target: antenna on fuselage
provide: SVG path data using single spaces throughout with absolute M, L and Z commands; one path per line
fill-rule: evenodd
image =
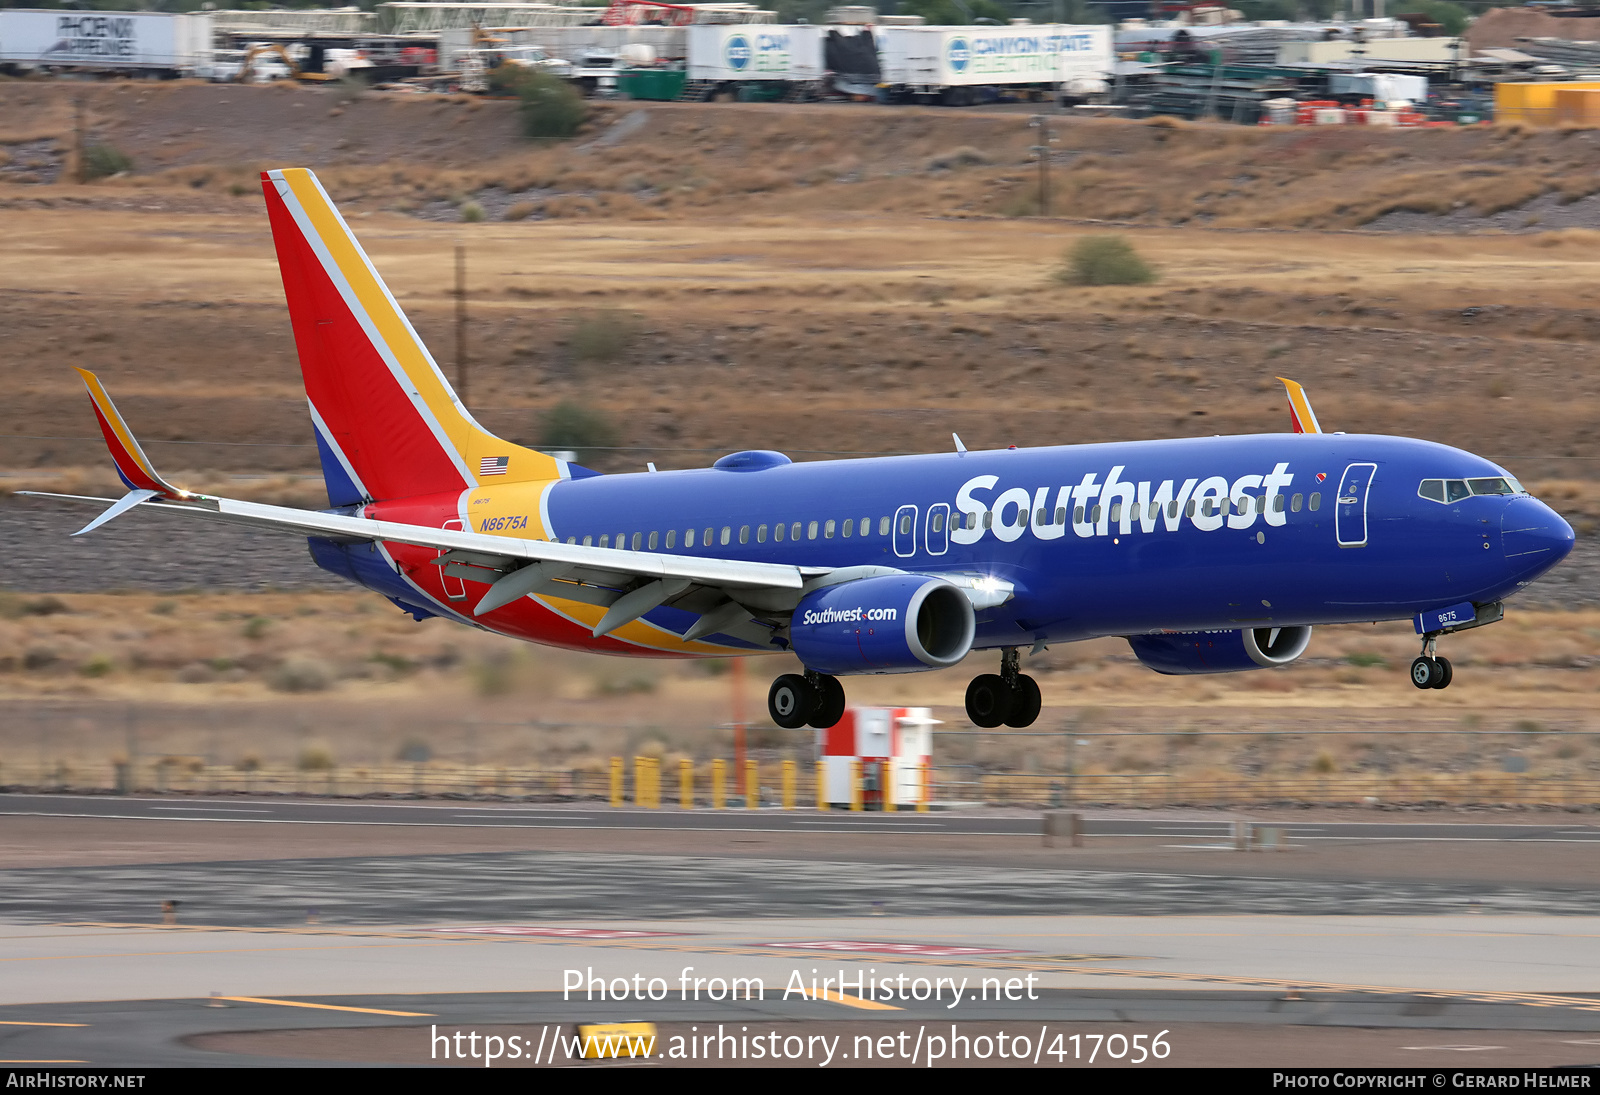
M 952 436 L 956 450 L 959 455 L 965 455 L 968 451 L 958 434 L 953 432 Z

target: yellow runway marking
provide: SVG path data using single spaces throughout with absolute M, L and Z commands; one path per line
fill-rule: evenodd
M 311 1003 L 278 999 L 235 996 L 220 996 L 213 999 L 237 1002 L 244 1002 L 334 1011 L 409 1017 L 432 1017 L 434 1013 L 424 1013 Z
M 85 1027 L 89 1025 L 84 1023 L 63 1023 L 41 1022 L 7 1021 L 0 1021 L 0 1025 L 15 1026 L 38 1027 Z
M 70 1059 L 18 1059 L 12 1060 L 0 1059 L 0 1064 L 15 1065 L 69 1064 L 86 1064 L 86 1061 Z
M 864 1010 L 904 1010 L 897 1007 L 879 1002 L 867 1000 L 832 990 L 822 990 L 821 997 L 829 1001 Z

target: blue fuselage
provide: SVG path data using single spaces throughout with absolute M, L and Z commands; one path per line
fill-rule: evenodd
M 1447 604 L 1496 601 L 1525 586 L 1565 557 L 1573 544 L 1573 530 L 1557 513 L 1523 492 L 1439 502 L 1418 495 L 1423 480 L 1507 476 L 1496 464 L 1461 450 L 1430 442 L 1385 436 L 1272 434 L 958 453 L 794 464 L 757 453 L 731 467 L 593 477 L 560 482 L 548 493 L 546 526 L 557 539 L 671 553 L 837 568 L 872 564 L 922 573 L 991 576 L 1015 587 L 1011 599 L 978 614 L 977 648 L 1147 632 L 1400 619 Z M 665 626 L 686 625 L 694 617 L 663 607 L 647 617 Z

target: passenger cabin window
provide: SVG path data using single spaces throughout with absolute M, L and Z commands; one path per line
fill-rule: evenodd
M 766 524 L 758 525 L 756 536 L 758 543 L 766 543 L 768 535 L 768 527 Z
M 658 547 L 658 532 L 653 531 L 649 534 L 648 545 L 650 551 L 656 551 Z
M 790 539 L 793 541 L 799 541 L 801 537 L 801 523 L 797 521 L 792 523 L 790 527 Z
M 584 537 L 582 542 L 583 546 L 593 546 L 593 538 L 592 534 Z
M 1054 524 L 1059 525 L 1065 525 L 1067 520 L 1067 511 L 1065 507 L 1058 507 L 1055 512 L 1054 519 Z
M 1309 497 L 1308 509 L 1313 512 L 1320 510 L 1321 500 L 1320 492 L 1312 492 Z
M 604 548 L 608 547 L 609 538 L 609 534 L 601 534 L 598 547 Z
M 720 544 L 724 546 L 728 545 L 731 540 L 731 526 L 725 526 L 721 528 L 720 540 Z
M 1301 511 L 1303 506 L 1303 494 L 1297 493 L 1292 496 L 1290 507 L 1291 511 L 1297 513 Z
M 852 537 L 854 530 L 854 519 L 846 519 L 842 524 L 841 530 L 843 537 L 848 538 Z
M 871 518 L 861 518 L 859 525 L 859 535 L 863 537 L 870 535 L 871 527 Z M 969 518 L 974 525 L 975 523 L 975 518 Z M 968 527 L 973 527 L 970 523 Z
M 945 515 L 943 511 L 937 511 L 932 516 L 932 530 L 935 534 L 944 532 Z
M 993 515 L 992 511 L 985 511 L 983 515 L 983 526 L 986 530 L 992 528 L 993 522 Z
M 750 537 L 750 526 L 746 525 L 740 527 L 739 538 L 739 544 L 748 544 Z
M 888 535 L 890 526 L 890 519 L 887 515 L 879 518 L 878 529 L 878 536 L 884 536 Z M 989 527 L 986 514 L 985 527 Z
M 713 530 L 710 526 L 702 530 L 701 543 L 703 547 L 707 547 L 712 546 L 713 538 Z
M 676 530 L 669 530 L 666 535 L 665 546 L 669 550 L 674 548 L 676 543 Z
M 807 530 L 807 540 L 814 540 L 818 537 L 819 522 L 814 520 L 809 523 Z
M 826 522 L 824 530 L 824 537 L 828 539 L 834 538 L 836 530 L 836 521 L 831 519 Z
M 909 513 L 901 516 L 899 520 L 899 532 L 903 535 L 909 535 L 911 531 L 911 527 L 912 519 Z
M 785 538 L 786 525 L 782 524 L 775 524 L 773 532 L 775 542 L 783 542 Z
M 686 530 L 684 538 L 684 547 L 691 548 L 695 546 L 696 538 L 696 532 L 693 528 Z
M 631 545 L 632 549 L 636 551 L 640 550 L 642 546 L 642 533 L 637 532 L 633 534 Z

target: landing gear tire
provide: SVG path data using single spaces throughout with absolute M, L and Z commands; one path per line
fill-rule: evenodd
M 1011 691 L 1011 709 L 1004 721 L 1005 725 L 1014 728 L 1024 728 L 1032 724 L 1038 717 L 1042 704 L 1041 692 L 1037 683 L 1032 677 L 1025 675 L 1018 675 Z
M 770 687 L 768 701 L 769 715 L 774 723 L 785 729 L 797 729 L 805 726 L 818 707 L 819 696 L 804 676 L 792 674 L 786 674 L 777 678 Z
M 1440 680 L 1432 685 L 1433 688 L 1442 689 L 1449 687 L 1453 679 L 1453 669 L 1449 660 L 1439 656 L 1435 661 L 1442 671 Z
M 966 710 L 969 720 L 979 727 L 988 728 L 997 727 L 1007 722 L 1011 714 L 1016 695 L 1000 675 L 994 674 L 983 674 L 974 678 L 967 689 L 965 701 Z
M 816 706 L 807 721 L 810 726 L 819 729 L 827 729 L 837 724 L 842 717 L 846 706 L 846 696 L 841 683 L 835 677 L 824 675 L 816 678 L 814 690 L 817 698 Z
M 1425 657 L 1419 657 L 1412 662 L 1410 671 L 1412 683 L 1420 689 L 1444 688 L 1451 677 L 1445 666 L 1449 664 L 1442 659 L 1433 659 Z

